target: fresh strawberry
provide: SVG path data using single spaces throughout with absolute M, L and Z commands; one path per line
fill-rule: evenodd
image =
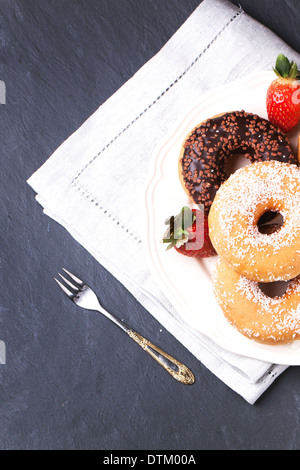
M 274 71 L 278 77 L 270 85 L 267 91 L 266 103 L 268 116 L 269 120 L 275 125 L 280 128 L 283 132 L 287 133 L 296 126 L 300 119 L 300 83 L 297 79 L 300 77 L 297 65 L 294 61 L 290 62 L 289 59 L 282 54 L 279 54 L 276 61 Z
M 202 211 L 198 209 L 191 209 L 188 207 L 183 207 L 180 213 L 176 217 L 172 216 L 164 222 L 169 226 L 163 238 L 163 243 L 168 243 L 167 250 L 173 247 L 180 253 L 186 256 L 192 257 L 203 258 L 212 256 L 216 254 L 209 237 L 208 224 L 208 220 L 206 214 Z

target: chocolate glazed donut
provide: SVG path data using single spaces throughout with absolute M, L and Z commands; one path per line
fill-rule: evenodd
M 247 113 L 243 111 L 236 111 L 219 115 L 209 119 L 198 125 L 187 137 L 182 147 L 179 160 L 179 176 L 185 192 L 194 203 L 203 205 L 205 212 L 208 213 L 216 193 L 220 186 L 227 178 L 225 170 L 225 163 L 232 154 L 241 154 L 252 162 L 274 160 L 293 164 L 297 164 L 297 159 L 286 135 L 279 129 L 268 121 L 255 114 Z

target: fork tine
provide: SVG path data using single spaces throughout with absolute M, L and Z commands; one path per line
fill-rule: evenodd
M 77 293 L 78 293 L 78 291 L 82 290 L 81 287 L 79 287 L 75 285 L 74 285 L 67 279 L 59 273 L 58 274 L 68 286 L 72 289 Z
M 68 297 L 72 299 L 73 298 L 75 294 L 68 290 L 60 281 L 55 278 L 54 279 L 61 288 L 65 293 Z
M 84 282 L 74 275 L 68 271 L 64 268 L 62 268 L 64 272 L 68 274 L 71 278 L 74 281 L 78 284 L 82 286 L 84 285 Z

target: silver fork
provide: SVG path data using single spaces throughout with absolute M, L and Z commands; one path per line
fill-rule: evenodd
M 76 305 L 89 310 L 97 311 L 103 314 L 117 325 L 145 351 L 153 358 L 178 381 L 185 384 L 193 384 L 195 380 L 192 372 L 187 367 L 142 336 L 138 333 L 134 331 L 122 321 L 104 309 L 100 303 L 94 291 L 80 279 L 65 269 L 62 270 L 68 275 L 70 279 L 66 278 L 59 273 L 59 275 L 66 285 L 65 285 L 54 277 L 55 280 L 64 292 Z

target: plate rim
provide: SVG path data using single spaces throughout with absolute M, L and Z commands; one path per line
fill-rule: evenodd
M 144 194 L 145 219 L 145 253 L 148 266 L 155 278 L 161 282 L 166 290 L 165 294 L 181 319 L 183 321 L 198 332 L 206 335 L 219 346 L 232 353 L 262 361 L 284 365 L 300 365 L 300 355 L 296 358 L 295 344 L 296 342 L 300 345 L 300 340 L 296 340 L 290 344 L 294 351 L 294 356 L 291 358 L 287 358 L 287 354 L 280 353 L 280 348 L 286 348 L 290 345 L 269 345 L 256 342 L 246 337 L 236 330 L 241 341 L 255 346 L 253 350 L 250 347 L 250 354 L 241 352 L 239 347 L 232 344 L 229 346 L 219 342 L 216 338 L 211 336 L 210 332 L 206 327 L 201 328 L 180 312 L 184 312 L 184 306 L 181 301 L 174 288 L 157 267 L 153 255 L 153 245 L 154 241 L 149 232 L 151 221 L 149 206 L 151 209 L 150 199 L 156 186 L 161 180 L 163 176 L 162 168 L 164 151 L 165 147 L 171 147 L 181 129 L 188 127 L 192 128 L 193 124 L 189 125 L 186 122 L 193 122 L 196 116 L 202 108 L 209 106 L 209 101 L 214 98 L 225 89 L 229 92 L 230 88 L 237 86 L 246 86 L 251 83 L 260 81 L 269 80 L 274 76 L 273 72 L 262 70 L 212 89 L 202 95 L 200 100 L 180 121 L 175 123 L 167 134 L 156 146 L 153 152 L 148 171 Z

